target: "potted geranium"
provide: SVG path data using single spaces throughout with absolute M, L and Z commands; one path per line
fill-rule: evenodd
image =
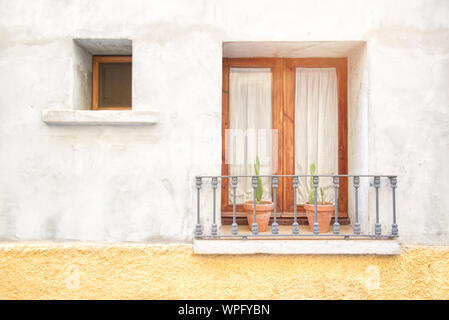
M 256 222 L 258 225 L 258 231 L 263 232 L 267 230 L 270 218 L 274 208 L 273 202 L 271 201 L 262 200 L 263 190 L 262 182 L 261 177 L 257 177 L 256 202 L 255 206 L 256 208 Z M 248 226 L 250 230 L 252 225 L 254 221 L 254 201 L 248 201 L 243 204 L 244 209 L 247 214 Z M 256 156 L 254 167 L 256 175 L 259 176 L 260 172 L 260 164 L 258 156 Z
M 321 196 L 321 201 L 318 201 L 318 194 L 317 197 L 317 221 L 319 225 L 319 233 L 325 233 L 329 231 L 330 224 L 332 216 L 334 212 L 335 208 L 334 204 L 330 202 L 325 202 L 324 195 L 324 190 L 321 186 L 320 190 Z M 310 230 L 313 231 L 313 227 L 315 220 L 315 195 L 313 183 L 313 177 L 310 177 L 310 182 L 309 201 L 304 204 L 304 208 L 306 213 Z M 313 175 L 315 174 L 315 165 L 313 162 L 310 166 L 310 174 Z

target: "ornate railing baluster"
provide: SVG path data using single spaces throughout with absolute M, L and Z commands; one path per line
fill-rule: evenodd
M 339 234 L 340 230 L 340 225 L 338 222 L 338 198 L 339 180 L 339 176 L 334 176 L 333 179 L 334 188 L 335 192 L 335 197 L 334 195 L 335 201 L 334 199 L 335 205 L 335 220 L 333 226 L 333 233 L 335 234 Z
M 379 194 L 380 180 L 380 176 L 375 176 L 374 179 L 374 184 L 376 195 L 376 215 L 375 234 L 376 236 L 380 236 L 381 234 L 381 225 L 379 221 Z
M 279 233 L 277 219 L 277 215 L 276 217 L 277 211 L 277 194 L 278 182 L 278 178 L 277 176 L 273 176 L 272 181 L 273 193 L 274 215 L 274 219 L 272 225 L 272 234 L 277 234 Z
M 256 209 L 257 195 L 256 197 L 257 191 L 258 177 L 253 176 L 252 178 L 253 196 L 253 215 L 252 234 L 256 235 L 257 233 L 258 235 L 258 225 L 256 221 Z
M 397 177 L 392 177 L 390 178 L 392 190 L 393 206 L 393 215 L 392 234 L 393 236 L 397 236 L 398 234 L 398 226 L 396 220 L 396 201 L 395 192 L 397 185 Z
M 197 177 L 195 178 L 197 193 L 197 222 L 195 228 L 195 236 L 199 236 L 202 234 L 202 230 L 200 222 L 200 192 L 202 181 L 201 177 Z
M 213 177 L 212 180 L 213 198 L 213 222 L 211 228 L 211 234 L 213 235 L 217 235 L 216 213 L 216 190 L 218 185 L 218 181 L 217 177 Z
M 236 222 L 236 190 L 238 181 L 238 177 L 232 177 L 231 180 L 231 184 L 233 191 L 233 217 L 232 230 L 232 234 L 234 235 L 238 234 L 238 226 Z
M 361 230 L 360 231 L 360 226 L 358 212 L 358 189 L 360 185 L 360 178 L 359 176 L 355 176 L 353 182 L 355 190 L 355 217 L 354 230 L 354 234 L 360 234 Z
M 299 234 L 299 225 L 297 221 L 297 190 L 299 182 L 299 180 L 297 176 L 294 176 L 292 180 L 292 183 L 294 191 L 294 222 L 292 225 L 292 234 Z
M 315 234 L 319 234 L 319 227 L 317 211 L 317 203 L 318 199 L 317 195 L 317 191 L 319 183 L 319 179 L 318 176 L 313 176 L 314 195 L 314 218 L 313 233 Z

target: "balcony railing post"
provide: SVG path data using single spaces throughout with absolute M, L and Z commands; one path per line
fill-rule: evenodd
M 236 222 L 236 190 L 238 182 L 238 177 L 232 177 L 231 180 L 231 184 L 233 191 L 233 217 L 232 230 L 232 234 L 235 235 L 238 233 L 238 226 Z
M 376 215 L 375 234 L 376 236 L 380 236 L 381 234 L 381 225 L 379 221 L 379 194 L 380 180 L 380 176 L 375 176 L 374 179 L 374 184 L 376 195 Z
M 274 211 L 274 219 L 272 225 L 272 234 L 277 234 L 279 233 L 277 219 L 276 215 L 277 213 L 277 194 L 278 182 L 278 178 L 277 176 L 273 176 L 272 181 L 273 193 Z
M 257 198 L 256 196 L 257 192 L 258 178 L 257 176 L 253 176 L 252 178 L 253 196 L 253 219 L 252 230 L 252 234 L 258 234 L 258 225 L 256 221 L 256 206 Z
M 396 201 L 395 192 L 397 185 L 397 177 L 392 177 L 390 178 L 392 190 L 393 204 L 393 215 L 392 234 L 393 236 L 397 236 L 398 234 L 398 226 L 396 220 Z
M 358 176 L 354 176 L 353 182 L 355 190 L 355 196 L 354 194 L 355 200 L 355 217 L 354 230 L 354 234 L 360 234 L 361 230 L 360 231 L 360 226 L 358 212 L 358 189 L 360 185 L 360 177 Z
M 197 177 L 195 178 L 197 193 L 197 222 L 195 228 L 195 236 L 199 236 L 202 235 L 202 230 L 200 222 L 200 192 L 202 181 L 201 177 Z
M 319 179 L 318 176 L 313 176 L 314 197 L 314 218 L 313 233 L 315 234 L 319 234 L 319 227 L 317 211 L 317 191 L 319 183 Z
M 251 176 L 245 175 L 237 176 L 195 176 L 195 187 L 197 192 L 196 201 L 197 208 L 194 234 L 195 238 L 223 238 L 227 237 L 247 239 L 251 234 L 255 238 L 282 236 L 297 238 L 310 236 L 315 237 L 327 237 L 336 239 L 340 237 L 347 239 L 355 237 L 373 238 L 380 239 L 398 237 L 398 232 L 396 198 L 397 176 L 389 175 L 373 175 L 369 174 L 357 175 L 324 175 L 275 175 Z M 333 230 L 332 234 L 321 234 L 318 212 L 319 190 L 319 177 L 332 178 L 335 202 Z M 294 214 L 294 220 L 292 224 L 292 233 L 280 235 L 277 208 L 277 190 L 279 186 L 279 178 L 292 179 Z M 312 179 L 313 197 L 310 202 L 314 200 L 314 220 L 312 228 L 313 234 L 300 234 L 298 210 L 297 209 L 299 181 L 300 176 Z M 237 192 L 239 177 L 251 178 L 251 186 L 253 190 L 253 202 L 252 213 L 253 221 L 250 227 L 251 233 L 247 235 L 239 233 L 237 221 Z M 257 219 L 257 209 L 258 185 L 261 178 L 271 178 L 273 207 L 273 218 L 271 226 L 271 234 L 259 234 Z M 353 177 L 354 195 L 354 221 L 352 233 L 342 233 L 339 221 L 339 190 L 341 177 L 345 178 Z M 375 187 L 375 217 L 374 234 L 370 232 L 362 232 L 359 218 L 359 191 L 361 178 L 367 178 L 370 186 Z M 221 179 L 230 179 L 229 192 L 232 193 L 232 199 L 233 214 L 231 230 L 223 234 L 218 230 L 217 219 L 217 204 L 217 189 Z M 389 179 L 392 192 L 392 216 L 391 233 L 385 231 L 382 235 L 382 225 L 380 219 L 380 192 L 381 183 L 384 178 Z M 205 234 L 204 227 L 201 223 L 201 191 L 204 181 L 210 179 L 213 195 L 213 209 L 210 233 Z M 323 203 L 330 203 L 323 200 Z
M 294 192 L 294 222 L 292 225 L 292 233 L 295 234 L 299 234 L 299 225 L 297 221 L 297 190 L 299 182 L 298 176 L 294 176 L 292 181 Z
M 340 230 L 340 225 L 338 222 L 338 198 L 339 180 L 339 176 L 334 176 L 333 179 L 334 188 L 335 192 L 335 197 L 334 195 L 335 201 L 334 199 L 335 205 L 335 220 L 333 226 L 333 233 L 335 234 L 339 234 Z
M 217 235 L 216 213 L 216 190 L 218 185 L 218 181 L 217 177 L 213 177 L 212 179 L 213 197 L 213 223 L 211 229 L 211 234 L 213 235 Z

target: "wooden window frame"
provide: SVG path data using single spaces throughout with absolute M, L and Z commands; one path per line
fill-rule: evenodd
M 98 102 L 99 96 L 99 63 L 132 63 L 132 56 L 93 56 L 92 67 L 92 110 L 131 110 L 133 106 L 127 107 L 118 106 L 116 107 L 100 107 Z
M 293 174 L 295 169 L 294 154 L 295 123 L 294 125 L 296 68 L 300 67 L 311 68 L 323 68 L 334 67 L 337 73 L 338 87 L 338 174 L 347 174 L 348 170 L 347 153 L 347 58 L 223 58 L 222 87 L 222 175 L 229 175 L 229 164 L 225 163 L 227 144 L 225 133 L 229 126 L 229 78 L 230 68 L 236 67 L 247 68 L 272 68 L 272 89 L 273 129 L 278 129 L 278 169 L 274 174 Z M 293 203 L 290 203 L 293 198 L 292 179 L 282 178 L 277 189 L 277 210 L 282 224 L 282 219 L 286 218 L 287 224 L 293 216 Z M 229 184 L 228 179 L 223 179 L 221 187 L 221 211 L 224 224 L 232 217 L 232 204 L 229 204 Z M 347 212 L 348 191 L 347 179 L 343 178 L 340 180 L 339 197 L 339 218 L 342 218 L 342 223 L 349 223 Z M 236 204 L 236 217 L 241 218 L 240 222 L 245 222 L 242 218 L 246 217 L 242 205 Z M 298 217 L 304 220 L 306 218 L 303 206 L 298 203 L 297 207 Z

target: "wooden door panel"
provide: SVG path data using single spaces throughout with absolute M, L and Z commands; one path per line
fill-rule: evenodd
M 347 174 L 347 79 L 347 63 L 346 58 L 292 58 L 290 59 L 284 59 L 284 104 L 283 108 L 284 120 L 283 124 L 284 144 L 284 174 L 295 174 L 295 103 L 296 67 L 322 68 L 335 67 L 337 72 L 338 90 L 338 174 Z M 293 216 L 294 207 L 293 205 L 294 191 L 292 187 L 292 179 L 288 179 L 284 182 L 283 207 L 283 217 L 288 217 Z M 339 216 L 343 218 L 347 217 L 347 178 L 341 178 L 339 192 Z M 299 216 L 304 216 L 304 209 L 301 204 L 297 204 L 297 211 Z M 310 172 L 306 172 L 302 174 L 307 174 Z
M 223 58 L 222 113 L 222 175 L 229 175 L 229 165 L 225 163 L 225 159 L 227 144 L 225 133 L 229 126 L 229 72 L 231 67 L 249 67 L 272 68 L 272 117 L 273 121 L 272 128 L 278 130 L 278 153 L 277 157 L 278 163 L 278 169 L 272 174 L 295 174 L 295 153 L 294 149 L 295 135 L 295 89 L 296 67 L 322 68 L 335 67 L 337 71 L 338 91 L 338 174 L 348 174 L 347 154 L 347 58 Z M 278 217 L 288 218 L 294 216 L 292 178 L 280 178 L 277 193 L 277 207 Z M 232 217 L 232 204 L 229 204 L 229 200 L 232 195 L 228 193 L 229 179 L 223 179 L 221 187 L 221 203 L 222 217 Z M 347 194 L 348 182 L 346 178 L 341 178 L 339 193 L 339 217 L 347 219 Z M 245 217 L 243 206 L 239 203 L 236 207 L 237 217 Z M 303 206 L 297 203 L 298 217 L 305 217 Z
M 278 135 L 277 144 L 278 150 L 282 150 L 282 111 L 283 97 L 282 88 L 283 84 L 282 69 L 282 60 L 275 58 L 223 58 L 222 115 L 222 175 L 229 175 L 229 165 L 225 161 L 226 150 L 229 146 L 225 136 L 226 130 L 230 128 L 229 117 L 229 80 L 230 68 L 235 67 L 260 68 L 271 68 L 272 76 L 272 128 L 278 130 Z M 222 217 L 232 216 L 233 206 L 228 202 L 232 194 L 229 194 L 229 183 L 228 179 L 223 179 L 221 189 L 222 194 L 221 203 Z M 282 195 L 283 191 L 281 183 L 276 191 L 277 203 L 277 211 L 280 212 L 282 208 Z M 277 170 L 271 174 L 281 174 L 283 161 L 281 152 L 277 152 Z M 244 216 L 243 204 L 236 204 L 236 211 L 240 213 L 239 216 Z

